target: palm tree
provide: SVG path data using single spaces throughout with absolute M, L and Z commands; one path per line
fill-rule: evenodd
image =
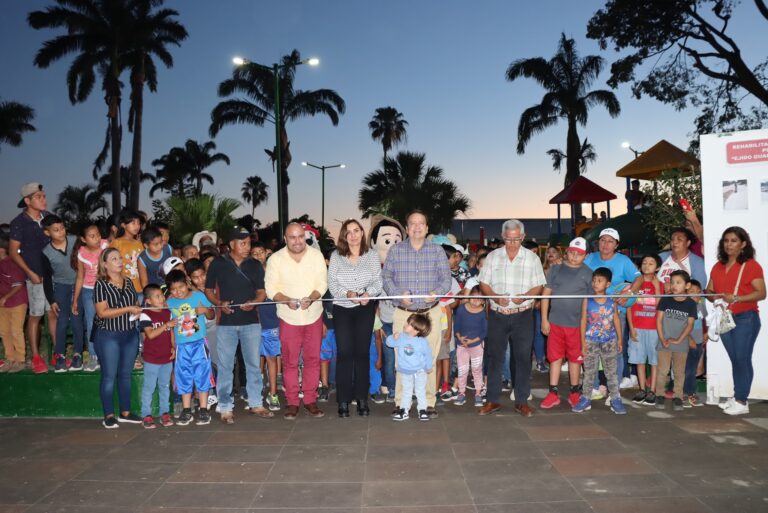
M 120 158 L 122 127 L 120 117 L 121 88 L 120 77 L 124 64 L 122 59 L 126 49 L 127 35 L 131 33 L 132 10 L 137 0 L 54 0 L 55 6 L 44 10 L 31 12 L 26 20 L 33 29 L 53 29 L 64 28 L 66 33 L 45 42 L 35 56 L 34 65 L 44 69 L 69 54 L 76 55 L 67 73 L 68 96 L 72 104 L 84 102 L 93 90 L 97 74 L 101 77 L 109 119 L 105 144 L 95 163 L 95 167 L 99 168 L 106 158 L 107 152 L 111 152 L 112 200 L 112 212 L 120 212 Z
M 0 103 L 0 144 L 6 144 L 17 147 L 22 143 L 22 137 L 25 132 L 35 131 L 36 129 L 31 123 L 34 118 L 34 110 L 30 107 L 20 103 L 9 101 L 4 101 Z
M 541 57 L 524 59 L 520 59 L 511 63 L 506 72 L 506 79 L 511 82 L 520 77 L 532 78 L 544 87 L 546 92 L 540 104 L 530 107 L 523 112 L 519 120 L 517 152 L 523 155 L 526 145 L 532 136 L 554 125 L 561 119 L 565 119 L 568 126 L 567 133 L 565 186 L 569 184 L 579 176 L 580 166 L 581 144 L 577 129 L 578 125 L 586 126 L 589 108 L 602 104 L 613 118 L 620 114 L 620 106 L 617 98 L 611 91 L 605 90 L 586 91 L 599 75 L 605 63 L 601 57 L 593 55 L 580 58 L 575 48 L 575 41 L 561 34 L 557 52 L 549 61 Z
M 135 4 L 133 24 L 128 52 L 125 59 L 130 71 L 131 94 L 128 124 L 128 128 L 133 134 L 130 174 L 131 178 L 128 204 L 133 211 L 139 209 L 140 184 L 145 173 L 141 173 L 143 109 L 143 95 L 145 82 L 151 92 L 157 92 L 157 69 L 152 56 L 156 56 L 167 68 L 173 67 L 173 59 L 166 46 L 171 45 L 180 46 L 182 41 L 187 38 L 188 34 L 184 26 L 174 19 L 178 15 L 177 11 L 170 9 L 151 10 L 161 4 L 165 0 L 141 0 Z
M 96 213 L 107 208 L 107 203 L 103 197 L 103 193 L 91 184 L 87 184 L 79 187 L 71 185 L 67 186 L 58 194 L 57 204 L 53 211 L 62 218 L 69 227 L 76 227 L 87 221 Z
M 228 233 L 237 225 L 231 214 L 242 205 L 236 199 L 224 198 L 219 198 L 213 195 L 203 194 L 198 196 L 184 198 L 172 196 L 166 200 L 167 206 L 173 211 L 171 224 L 174 238 L 184 243 L 189 243 L 195 233 L 201 230 L 209 230 L 218 233 Z
M 211 137 L 215 137 L 225 125 L 246 124 L 263 126 L 266 121 L 274 122 L 275 78 L 271 69 L 255 63 L 246 63 L 235 68 L 230 79 L 225 80 L 219 84 L 218 93 L 222 98 L 238 94 L 244 95 L 248 98 L 239 98 L 222 101 L 212 111 L 209 132 Z M 276 171 L 281 173 L 281 187 L 280 194 L 283 207 L 283 222 L 287 221 L 289 209 L 288 196 L 289 177 L 287 171 L 291 161 L 286 123 L 300 118 L 321 114 L 326 115 L 334 126 L 338 125 L 339 115 L 345 113 L 345 102 L 335 91 L 328 89 L 321 89 L 309 91 L 294 89 L 295 67 L 302 62 L 299 51 L 294 49 L 290 54 L 283 57 L 279 68 L 280 120 L 280 152 L 282 169 Z M 276 147 L 271 154 L 271 158 L 276 157 Z
M 241 188 L 242 198 L 245 202 L 251 203 L 252 209 L 251 217 L 255 216 L 255 209 L 261 204 L 267 201 L 268 197 L 268 190 L 269 186 L 263 181 L 261 177 L 255 175 L 253 176 L 247 177 Z
M 585 139 L 580 148 L 579 157 L 579 170 L 580 174 L 584 174 L 586 172 L 587 164 L 595 162 L 597 158 L 597 155 L 592 144 L 585 138 Z M 563 162 L 567 160 L 567 155 L 559 149 L 554 148 L 547 151 L 547 153 L 552 158 L 553 164 L 553 169 L 559 172 L 561 169 Z
M 212 140 L 202 144 L 189 138 L 183 147 L 174 147 L 167 154 L 151 163 L 160 168 L 156 171 L 158 182 L 150 191 L 151 197 L 156 190 L 161 189 L 171 192 L 175 192 L 182 197 L 188 194 L 202 195 L 203 181 L 213 184 L 215 179 L 204 170 L 218 162 L 225 162 L 228 166 L 230 162 L 229 157 L 222 153 L 210 154 L 217 146 Z
M 384 153 L 384 159 L 387 159 L 387 152 L 395 146 L 407 140 L 407 128 L 408 122 L 403 118 L 403 114 L 393 107 L 389 106 L 387 107 L 377 108 L 373 117 L 368 126 L 370 130 L 372 139 L 381 141 Z
M 405 216 L 413 209 L 419 209 L 426 213 L 433 232 L 450 228 L 453 218 L 459 213 L 466 213 L 470 208 L 470 200 L 459 191 L 455 183 L 445 178 L 441 167 L 431 166 L 425 167 L 426 155 L 421 153 L 399 152 L 394 158 L 390 157 L 383 159 L 383 169 L 371 172 L 363 178 L 363 187 L 359 192 L 359 208 L 363 213 L 363 219 L 379 213 L 396 219 L 405 220 Z

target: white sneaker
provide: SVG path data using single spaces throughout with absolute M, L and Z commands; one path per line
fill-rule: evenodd
M 731 398 L 727 399 L 727 401 L 719 403 L 718 406 L 720 409 L 725 410 L 732 406 L 735 402 L 735 400 L 732 396 Z
M 627 377 L 623 377 L 621 381 L 619 387 L 621 389 L 628 389 L 633 387 L 633 384 L 631 379 Z
M 561 373 L 565 373 L 569 371 L 569 366 L 567 362 L 564 362 L 561 366 Z
M 734 400 L 733 404 L 724 410 L 724 413 L 728 415 L 741 415 L 749 413 L 749 408 L 748 403 L 742 404 L 739 402 Z
M 632 387 L 639 387 L 639 384 L 637 376 L 631 373 L 630 378 L 632 385 Z
M 597 388 L 592 390 L 592 391 L 590 399 L 593 400 L 601 400 L 607 396 L 608 396 L 607 388 L 602 385 Z

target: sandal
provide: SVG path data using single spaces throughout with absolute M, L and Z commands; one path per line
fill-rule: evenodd
M 266 419 L 274 417 L 274 413 L 271 411 L 263 407 L 251 407 L 248 411 L 253 415 Z
M 225 412 L 221 414 L 221 421 L 225 424 L 230 425 L 234 424 L 234 416 L 232 412 Z
M 142 370 L 144 367 L 142 362 L 140 358 L 137 358 L 134 363 L 133 369 L 136 370 Z

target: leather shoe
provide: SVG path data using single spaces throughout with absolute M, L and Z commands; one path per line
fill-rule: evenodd
M 364 400 L 358 400 L 357 403 L 357 412 L 358 416 L 369 416 L 370 412 L 370 411 L 367 400 L 363 399 Z
M 500 410 L 500 403 L 486 402 L 478 411 L 478 415 L 483 416 L 488 415 L 496 412 Z
M 283 416 L 285 420 L 295 420 L 297 416 L 298 410 L 298 406 L 292 405 L 288 405 L 285 412 Z
M 340 418 L 345 418 L 349 417 L 349 403 L 345 402 L 341 402 L 343 403 L 339 403 L 338 410 L 338 414 Z
M 514 406 L 514 410 L 524 417 L 532 417 L 534 412 L 534 409 L 527 404 L 523 404 L 521 405 L 517 404 Z
M 321 418 L 324 416 L 324 412 L 318 408 L 316 403 L 310 403 L 304 405 L 305 412 L 309 415 L 315 418 Z

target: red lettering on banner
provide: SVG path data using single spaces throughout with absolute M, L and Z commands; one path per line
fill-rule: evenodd
M 768 139 L 753 140 L 729 143 L 726 146 L 727 162 L 731 164 L 735 164 L 761 162 L 768 162 Z

